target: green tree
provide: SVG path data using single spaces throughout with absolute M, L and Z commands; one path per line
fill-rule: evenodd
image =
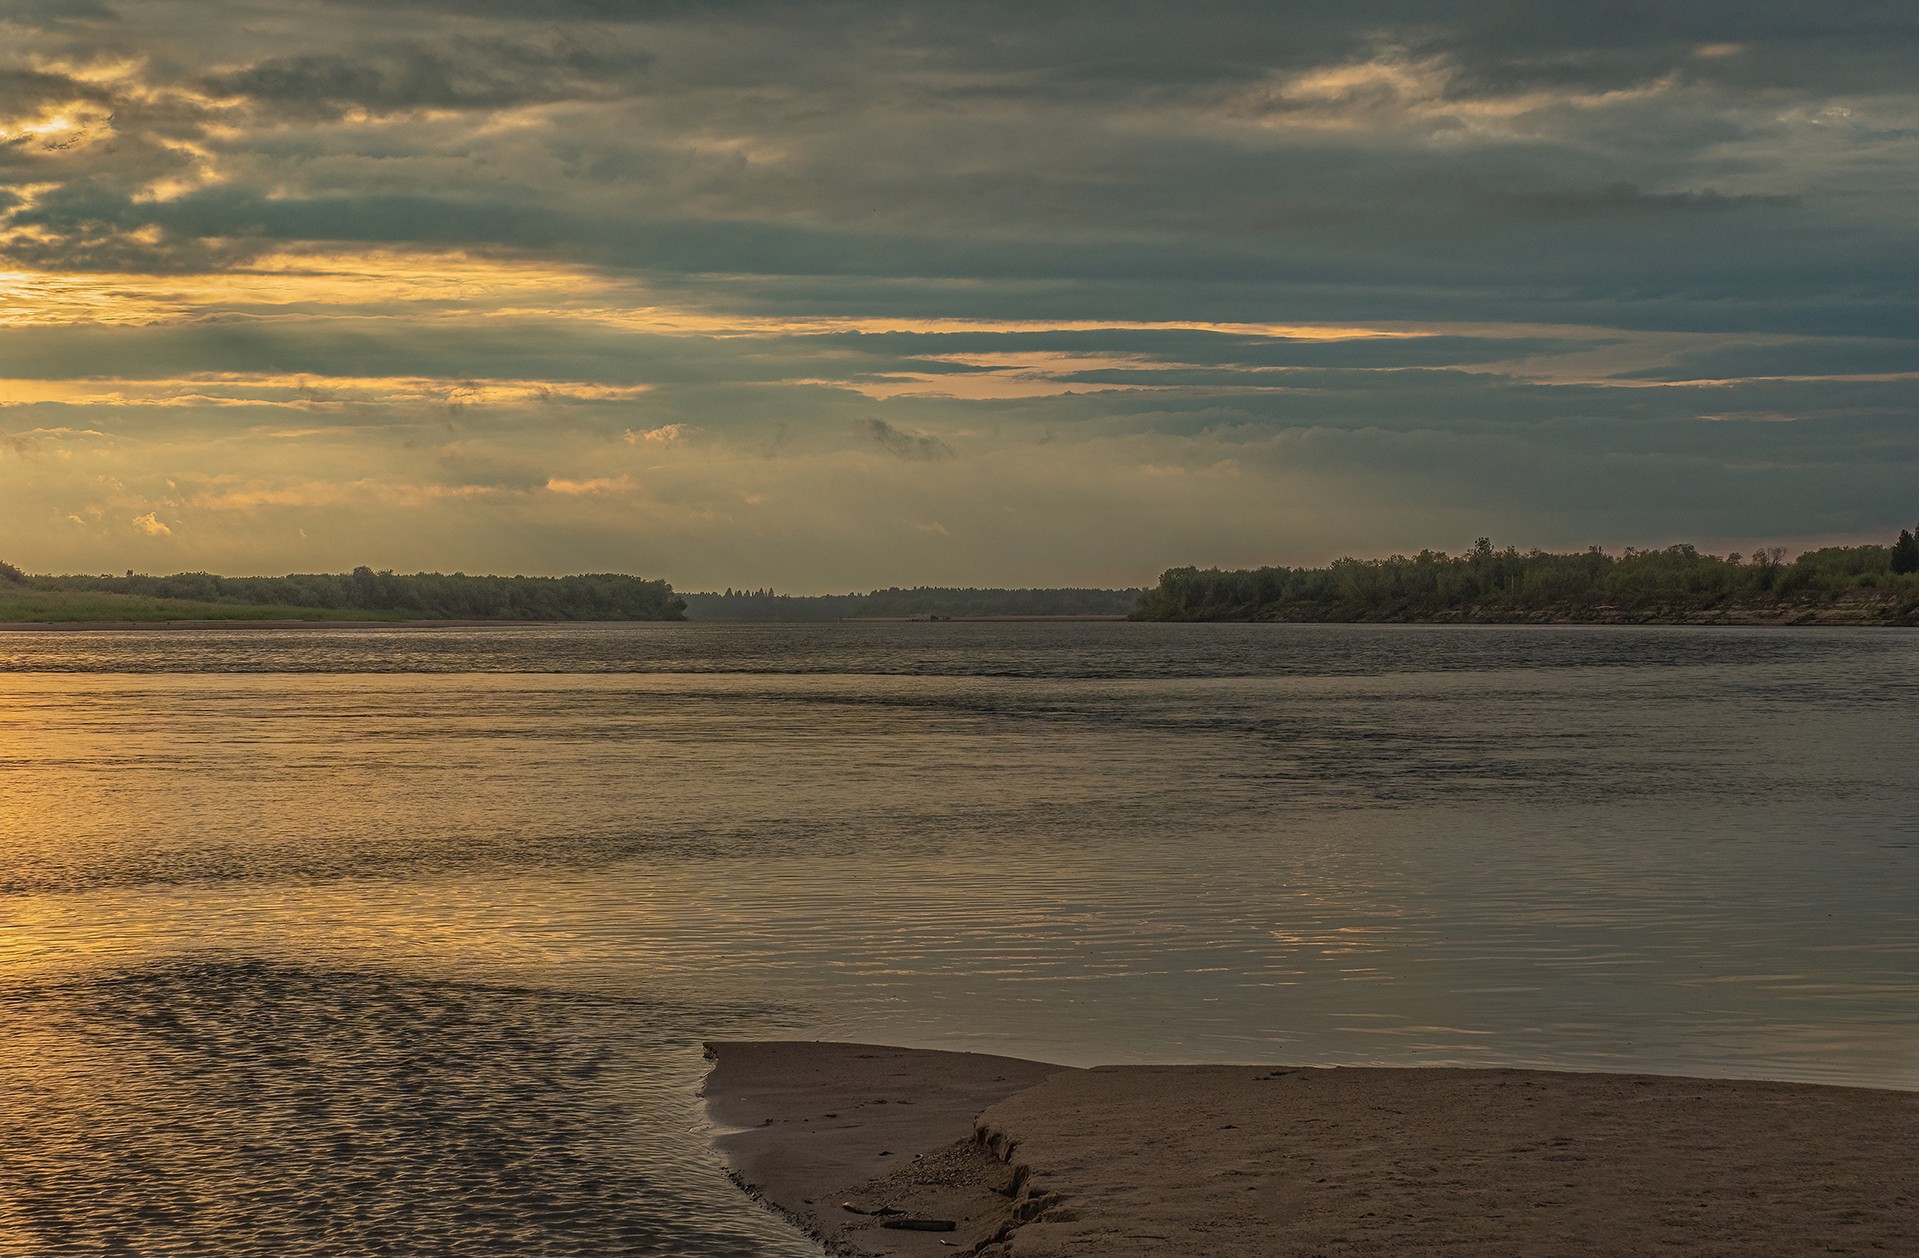
M 1914 530 L 1902 529 L 1891 551 L 1891 568 L 1894 573 L 1903 574 L 1919 572 L 1919 538 L 1915 538 Z

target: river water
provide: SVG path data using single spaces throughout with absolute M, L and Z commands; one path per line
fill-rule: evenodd
M 1148 1061 L 1520 1065 L 1919 1087 L 1919 635 L 1900 631 L 952 623 L 0 634 L 0 1255 L 811 1254 L 805 1241 L 732 1190 L 709 1149 L 698 1092 L 704 1038 L 842 1038 L 1011 1053 L 1080 1064 Z

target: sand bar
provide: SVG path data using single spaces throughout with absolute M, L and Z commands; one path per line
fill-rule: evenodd
M 795 1042 L 738 1042 L 707 1045 L 716 1063 L 704 1086 L 709 1110 L 718 1131 L 716 1143 L 741 1185 L 841 1254 L 951 1254 L 954 1243 L 997 1232 L 1010 1215 L 1011 1170 L 976 1141 L 975 1120 L 982 1110 L 1066 1068 L 1014 1058 L 858 1044 Z M 866 1210 L 898 1209 L 893 1199 L 913 1201 L 915 1216 L 955 1221 L 952 1233 L 911 1232 L 880 1226 L 897 1215 L 859 1214 L 842 1206 L 844 1201 Z
M 791 1043 L 711 1044 L 717 1063 L 707 1089 L 722 1152 L 743 1184 L 842 1254 L 906 1255 L 972 1253 L 1017 1258 L 1087 1255 L 1327 1256 L 1364 1254 L 1606 1258 L 1642 1254 L 1750 1256 L 1919 1253 L 1919 1093 L 1769 1082 L 1508 1070 L 1178 1066 L 1073 1070 L 1013 1059 L 854 1045 Z M 952 1231 L 905 1231 L 886 1224 L 953 1222 Z

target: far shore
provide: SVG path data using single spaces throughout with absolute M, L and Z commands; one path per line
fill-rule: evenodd
M 1014 1058 L 871 1045 L 788 1041 L 709 1043 L 714 1066 L 705 1089 L 716 1144 L 742 1188 L 792 1220 L 836 1255 L 978 1254 L 999 1258 L 1205 1254 L 1210 1258 L 1307 1258 L 1320 1255 L 1576 1258 L 1655 1253 L 1775 1258 L 1812 1253 L 1906 1253 L 1919 1227 L 1919 1092 L 1788 1083 L 1506 1069 L 1195 1066 L 1072 1068 Z
M 0 621 L 0 632 L 51 632 L 231 630 L 286 630 L 530 628 L 599 625 L 679 625 L 761 627 L 772 625 L 995 623 L 1033 623 L 1252 624 L 1302 626 L 1431 627 L 1492 629 L 1501 628 L 1830 628 L 1897 629 L 1919 627 L 1909 621 L 1867 621 L 1855 619 L 1781 618 L 1704 619 L 1581 618 L 1515 620 L 1457 619 L 1392 620 L 1134 621 L 1123 615 L 850 617 L 837 620 L 630 619 L 626 620 L 389 619 L 330 618 L 317 620 L 224 618 L 127 620 L 119 621 Z
M 905 616 L 845 616 L 837 623 L 903 623 L 962 622 L 1124 622 L 1130 618 L 1124 613 L 1046 614 L 948 614 L 931 613 Z M 694 623 L 739 623 L 705 619 Z
M 1214 623 L 1464 625 L 1493 627 L 1554 626 L 1736 627 L 1845 627 L 1884 628 L 1919 627 L 1919 611 L 1900 612 L 1897 608 L 1854 603 L 1817 606 L 1685 608 L 1668 608 L 1649 611 L 1611 608 L 1500 614 L 1439 613 L 1415 616 L 1380 615 L 1345 617 L 1302 615 L 1143 617 L 1150 623 Z
M 513 627 L 522 628 L 563 624 L 608 623 L 683 623 L 654 621 L 605 622 L 466 619 L 427 619 L 405 620 L 332 618 L 322 620 L 248 619 L 238 617 L 213 619 L 41 622 L 0 622 L 0 632 L 47 632 L 209 630 L 325 630 L 378 628 L 433 629 L 489 627 Z

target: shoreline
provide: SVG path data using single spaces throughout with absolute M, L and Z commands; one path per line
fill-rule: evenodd
M 716 1145 L 740 1188 L 793 1221 L 833 1254 L 903 1256 L 977 1252 L 990 1258 L 1202 1254 L 1215 1258 L 1387 1253 L 1586 1258 L 1661 1251 L 1762 1257 L 1822 1252 L 1896 1252 L 1919 1232 L 1919 1187 L 1912 1172 L 1919 1139 L 1919 1093 L 1815 1084 L 1513 1069 L 1224 1066 L 1066 1067 L 1005 1057 L 857 1044 L 779 1041 L 710 1043 L 706 1099 Z
M 199 619 L 123 621 L 20 622 L 0 621 L 0 632 L 45 632 L 235 630 L 256 629 L 279 630 L 320 630 L 381 628 L 392 629 L 448 629 L 493 627 L 508 628 L 528 628 L 576 625 L 638 624 L 681 624 L 685 621 L 632 620 L 610 621 L 560 620 L 420 619 L 397 620 L 340 618 L 315 620 L 221 618 Z
M 912 615 L 890 616 L 845 616 L 832 623 L 1038 623 L 1125 622 L 1130 620 L 1130 613 L 1004 614 L 960 614 L 927 613 Z M 792 621 L 788 622 L 768 621 L 756 623 L 823 623 L 819 622 Z M 750 623 L 707 620 L 699 623 Z
M 1138 623 L 1205 623 L 1327 625 L 1381 625 L 1483 627 L 1618 626 L 1688 628 L 1739 627 L 1795 628 L 1802 627 L 1919 628 L 1919 614 L 1909 612 L 1859 613 L 1857 609 L 1801 607 L 1782 611 L 1747 609 L 1643 614 L 1630 612 L 1491 615 L 1441 614 L 1428 616 L 1333 618 L 1307 616 L 1191 617 L 1126 617 Z
M 1440 627 L 1462 629 L 1530 628 L 1574 628 L 1715 629 L 1738 628 L 1791 629 L 1805 628 L 1918 629 L 1919 624 L 1909 620 L 1805 619 L 1579 619 L 1271 620 L 1227 619 L 1135 620 L 1129 616 L 988 616 L 843 618 L 839 620 L 653 620 L 337 619 L 311 620 L 233 618 L 112 621 L 0 621 L 0 633 L 71 633 L 92 632 L 238 630 L 304 631 L 378 628 L 415 630 L 481 628 L 549 628 L 570 626 L 663 625 L 730 626 L 908 624 L 1100 623 L 1395 627 L 1400 628 Z

